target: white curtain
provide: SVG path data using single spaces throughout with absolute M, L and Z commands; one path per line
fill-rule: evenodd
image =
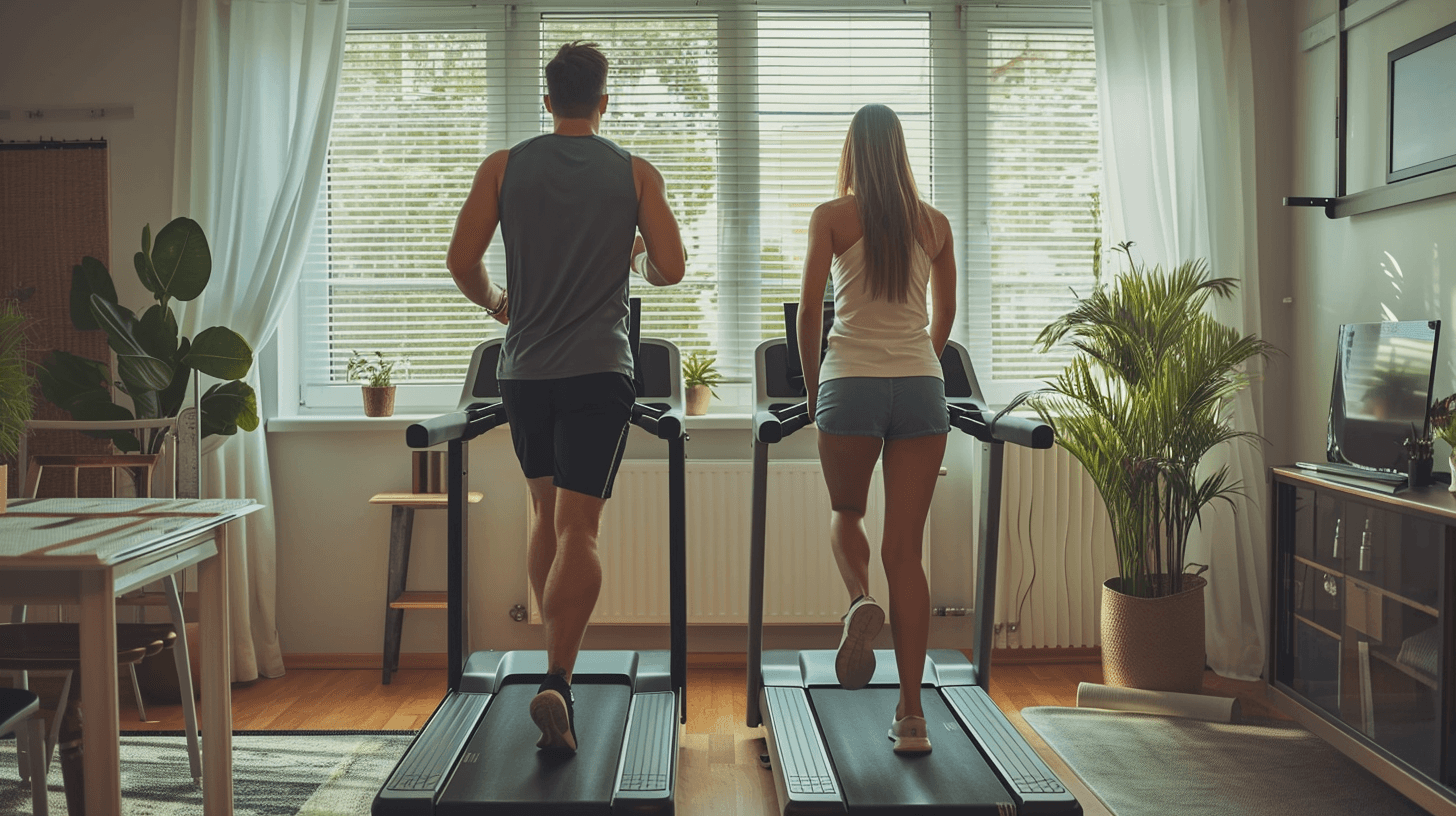
M 318 201 L 346 29 L 348 0 L 192 0 L 184 4 L 174 210 L 198 220 L 207 234 L 213 258 L 212 278 L 202 297 L 184 306 L 180 324 L 186 337 L 212 325 L 225 325 L 248 339 L 256 352 L 270 340 L 301 273 L 309 231 Z M 275 528 L 265 434 L 262 430 L 204 440 L 203 496 L 250 497 L 264 509 L 241 520 L 231 541 L 230 576 L 234 681 L 281 676 L 284 670 L 276 622 Z M 250 383 L 259 388 L 256 363 Z
M 1235 297 L 1215 303 L 1215 317 L 1245 333 L 1261 333 L 1255 229 L 1252 62 L 1245 0 L 1093 0 L 1093 20 L 1097 54 L 1102 143 L 1107 177 L 1104 202 L 1111 241 L 1132 240 L 1139 260 L 1169 268 L 1190 258 L 1207 258 L 1214 275 L 1240 281 Z M 1189 561 L 1207 564 L 1207 657 L 1209 666 L 1223 676 L 1253 680 L 1263 675 L 1268 639 L 1268 551 L 1263 448 L 1241 442 L 1210 456 L 1207 465 L 1227 464 L 1246 494 L 1232 510 L 1221 504 L 1205 514 L 1189 549 Z M 1236 429 L 1262 432 L 1262 394 L 1256 377 L 1263 367 L 1255 365 L 1256 382 L 1231 407 Z

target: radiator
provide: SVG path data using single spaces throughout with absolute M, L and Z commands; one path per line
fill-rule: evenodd
M 1060 447 L 1040 451 L 1008 444 L 1005 448 L 1001 518 L 1001 542 L 996 599 L 997 646 L 1004 648 L 1043 648 L 1092 647 L 1098 645 L 1101 583 L 1118 572 L 1117 561 L 1107 514 L 1094 485 L 1078 461 Z
M 830 504 L 818 461 L 770 461 L 768 483 L 764 621 L 769 624 L 807 624 L 837 622 L 850 601 L 828 543 Z M 668 547 L 668 479 L 666 462 L 626 460 L 618 472 L 611 500 L 606 503 L 598 543 L 603 569 L 603 587 L 591 620 L 595 624 L 657 624 L 669 620 Z M 689 461 L 686 470 L 686 527 L 689 622 L 695 624 L 743 624 L 747 621 L 752 465 L 750 461 Z M 886 582 L 877 554 L 883 515 L 883 493 L 878 470 L 870 486 L 865 524 L 871 547 L 871 587 L 883 593 Z M 532 596 L 531 622 L 540 622 L 539 610 Z M 923 561 L 929 569 L 929 547 L 923 547 Z

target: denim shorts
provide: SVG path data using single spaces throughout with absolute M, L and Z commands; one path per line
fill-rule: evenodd
M 948 433 L 950 426 L 943 379 L 929 376 L 913 377 L 856 377 L 836 378 L 820 384 L 815 411 L 815 422 L 819 431 L 831 434 L 900 439 Z

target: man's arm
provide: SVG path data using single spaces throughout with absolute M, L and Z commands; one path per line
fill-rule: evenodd
M 641 234 L 641 243 L 634 242 L 633 267 L 650 283 L 656 286 L 676 285 L 684 277 L 686 256 L 678 224 L 666 198 L 665 183 L 661 174 L 650 162 L 633 155 L 633 173 L 638 195 L 638 227 Z M 638 259 L 645 248 L 646 257 Z
M 498 322 L 507 323 L 505 289 L 492 283 L 483 262 L 483 257 L 495 233 L 499 219 L 499 190 L 509 152 L 502 150 L 491 154 L 479 167 L 470 191 L 458 215 L 447 256 L 447 266 L 458 288 L 468 299 L 490 311 Z

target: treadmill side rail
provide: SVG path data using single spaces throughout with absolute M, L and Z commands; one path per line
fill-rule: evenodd
M 631 814 L 671 816 L 674 812 L 674 795 L 678 764 L 679 727 L 677 720 L 677 695 L 672 692 L 634 693 L 612 801 L 612 816 Z
M 982 687 L 974 685 L 945 687 L 941 689 L 943 698 L 970 735 L 980 751 L 1018 802 L 1018 813 L 1033 816 L 1040 814 L 1082 814 L 1080 804 L 1004 715 Z
M 401 758 L 374 800 L 371 811 L 374 816 L 427 816 L 434 812 L 434 801 L 459 759 L 483 713 L 492 698 L 491 694 L 453 693 L 447 695 Z
M 803 688 L 775 686 L 765 686 L 761 691 L 761 710 L 770 760 L 780 805 L 785 816 L 823 816 L 848 814 L 847 808 L 816 721 Z

